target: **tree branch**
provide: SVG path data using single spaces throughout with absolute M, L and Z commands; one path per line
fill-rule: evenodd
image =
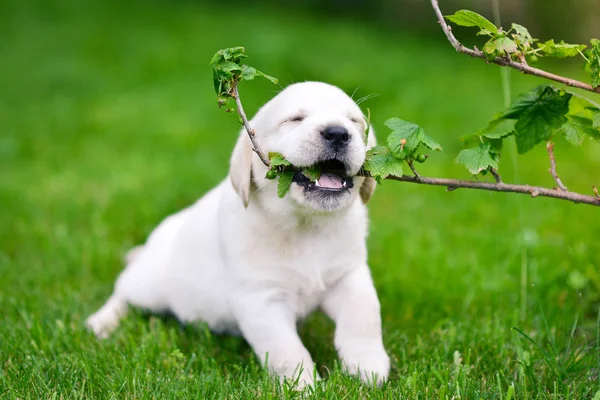
M 554 148 L 554 143 L 550 140 L 549 139 L 546 146 L 550 161 L 551 168 L 549 170 L 550 173 L 553 177 L 558 186 L 559 190 L 563 191 L 567 191 L 567 189 L 562 182 L 559 177 L 556 170 L 556 162 L 553 150 Z
M 482 51 L 471 49 L 464 46 L 456 39 L 452 32 L 451 27 L 447 24 L 439 7 L 438 0 L 431 0 L 432 6 L 436 14 L 438 21 L 451 44 L 455 48 L 457 52 L 466 54 L 472 57 L 486 59 L 486 61 L 491 62 L 498 65 L 515 69 L 523 73 L 538 76 L 564 84 L 568 86 L 574 87 L 596 93 L 600 93 L 600 86 L 595 88 L 589 84 L 579 81 L 550 73 L 543 70 L 531 67 L 523 60 L 519 62 L 507 58 L 497 57 L 488 61 Z
M 406 176 L 399 177 L 395 176 L 389 176 L 385 179 L 428 185 L 445 186 L 449 192 L 459 188 L 483 190 L 499 192 L 517 193 L 530 195 L 532 197 L 547 197 L 565 200 L 589 205 L 600 206 L 600 197 L 584 195 L 579 193 L 558 190 L 526 185 L 520 185 L 501 183 L 494 183 L 437 178 Z
M 408 164 L 415 176 L 389 176 L 385 179 L 398 181 L 437 186 L 445 186 L 449 192 L 461 188 L 484 190 L 491 191 L 527 194 L 533 197 L 548 197 L 597 206 L 600 206 L 600 197 L 596 189 L 594 190 L 595 196 L 589 196 L 564 190 L 558 190 L 532 186 L 528 185 L 521 185 L 507 184 L 502 182 L 500 176 L 496 170 L 491 171 L 497 183 L 469 181 L 441 178 L 432 178 L 420 176 L 412 162 Z M 259 156 L 262 162 L 268 167 L 270 167 L 270 161 L 262 151 L 256 139 L 254 130 L 251 126 L 246 116 L 237 90 L 237 86 L 234 86 L 232 93 L 237 105 L 238 112 L 253 145 L 253 149 Z M 359 175 L 367 177 L 371 175 L 362 169 Z M 550 157 L 553 161 L 553 154 L 549 148 Z
M 257 141 L 255 131 L 250 125 L 243 108 L 239 95 L 236 83 L 233 87 L 231 94 L 235 101 L 237 106 L 237 110 L 243 122 L 245 128 L 248 134 L 253 146 L 253 151 L 258 155 L 261 160 L 266 166 L 270 168 L 271 164 L 269 158 L 265 155 Z

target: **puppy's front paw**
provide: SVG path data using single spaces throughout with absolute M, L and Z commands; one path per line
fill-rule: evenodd
M 86 327 L 95 334 L 98 339 L 106 339 L 110 334 L 118 325 L 119 321 L 117 317 L 103 313 L 95 313 L 88 318 L 85 323 Z
M 347 349 L 340 353 L 345 371 L 353 375 L 359 376 L 364 383 L 380 385 L 388 378 L 390 367 L 390 359 L 382 345 L 377 348 L 361 348 Z

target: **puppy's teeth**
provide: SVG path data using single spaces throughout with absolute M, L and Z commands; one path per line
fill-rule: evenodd
M 347 181 L 343 181 L 343 187 L 346 187 L 347 185 Z
M 320 187 L 319 183 L 317 182 L 319 181 L 315 181 L 314 183 L 316 187 Z

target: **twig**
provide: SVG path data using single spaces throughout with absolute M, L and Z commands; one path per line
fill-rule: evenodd
M 496 57 L 492 60 L 488 60 L 483 52 L 479 50 L 474 50 L 466 47 L 457 40 L 453 34 L 449 25 L 447 24 L 439 7 L 438 0 L 431 0 L 432 6 L 436 14 L 438 20 L 446 36 L 457 52 L 466 54 L 472 57 L 485 59 L 486 61 L 494 63 L 498 65 L 512 68 L 518 70 L 523 73 L 538 76 L 564 84 L 568 86 L 574 87 L 596 93 L 600 93 L 600 86 L 595 88 L 589 84 L 579 81 L 550 73 L 543 70 L 531 67 L 525 63 L 518 62 L 508 58 Z
M 494 183 L 437 178 L 405 176 L 399 177 L 393 176 L 389 176 L 385 179 L 428 185 L 441 186 L 447 187 L 448 191 L 452 191 L 458 188 L 462 188 L 514 193 L 526 194 L 532 197 L 547 197 L 565 200 L 589 205 L 600 206 L 600 197 L 590 196 L 577 193 L 527 185 L 520 185 L 501 183 Z
M 263 163 L 268 167 L 272 166 L 271 165 L 269 158 L 265 155 L 257 141 L 255 131 L 250 125 L 245 113 L 241 102 L 236 83 L 233 87 L 232 92 L 232 96 L 235 100 L 237 106 L 237 110 L 243 122 L 245 128 L 248 134 L 253 146 L 253 150 L 259 157 Z
M 416 179 L 420 179 L 421 177 L 419 173 L 417 172 L 415 167 L 413 161 L 407 161 L 407 165 L 408 164 Z
M 502 183 L 502 179 L 497 170 L 491 167 L 490 168 L 490 172 L 496 181 L 496 183 Z
M 600 199 L 600 194 L 598 190 L 595 185 L 591 187 L 593 188 L 592 189 L 595 194 L 595 197 L 599 199 Z
M 549 170 L 550 173 L 553 177 L 558 186 L 558 189 L 562 191 L 567 191 L 567 189 L 562 182 L 559 177 L 556 170 L 556 162 L 553 150 L 554 148 L 554 144 L 551 140 L 549 141 L 548 141 L 546 146 L 550 161 L 551 168 Z

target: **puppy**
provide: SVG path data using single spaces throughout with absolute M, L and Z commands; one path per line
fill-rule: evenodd
M 277 195 L 277 182 L 265 178 L 266 168 L 254 152 L 246 132 L 242 130 L 231 157 L 229 177 L 190 207 L 166 218 L 150 235 L 145 245 L 133 249 L 126 258 L 127 266 L 118 278 L 113 293 L 104 306 L 86 320 L 88 327 L 100 338 L 107 337 L 126 313 L 129 305 L 157 312 L 171 312 L 182 321 L 204 321 L 215 332 L 243 335 L 263 364 L 282 378 L 299 379 L 301 385 L 311 384 L 317 375 L 311 356 L 297 334 L 296 323 L 319 307 L 336 323 L 335 346 L 345 370 L 366 382 L 379 384 L 388 377 L 389 359 L 382 342 L 380 306 L 367 263 L 366 237 L 367 231 L 367 211 L 365 205 L 373 193 L 375 183 L 372 179 L 356 176 L 364 161 L 367 148 L 376 144 L 372 131 L 365 144 L 366 123 L 360 108 L 339 88 L 318 81 L 291 85 L 262 107 L 251 122 L 259 142 L 265 152 L 279 152 L 296 167 L 321 166 L 322 174 L 318 182 L 312 182 L 299 172 L 295 174 L 289 193 L 281 200 Z

